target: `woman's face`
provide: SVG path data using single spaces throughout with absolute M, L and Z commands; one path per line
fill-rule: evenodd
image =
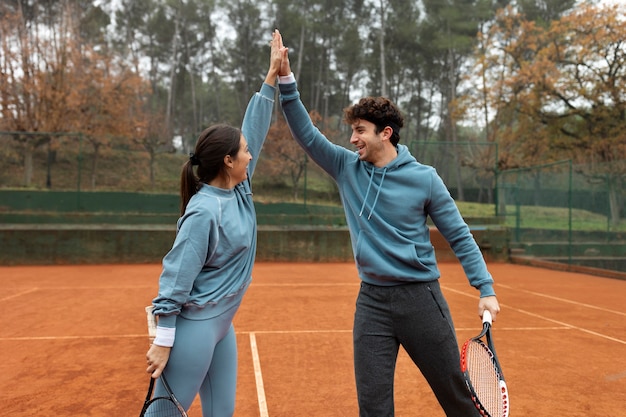
M 252 160 L 252 156 L 249 151 L 247 142 L 243 134 L 240 137 L 240 146 L 237 155 L 233 157 L 233 165 L 230 171 L 231 181 L 234 184 L 238 184 L 243 181 L 247 178 L 247 168 L 250 161 Z

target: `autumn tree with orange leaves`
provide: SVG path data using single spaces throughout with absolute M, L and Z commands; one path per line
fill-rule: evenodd
M 502 9 L 490 30 L 480 35 L 475 69 L 471 79 L 480 80 L 459 101 L 458 112 L 465 114 L 482 114 L 487 122 L 487 140 L 500 144 L 499 169 L 525 167 L 567 159 L 590 167 L 583 172 L 591 181 L 604 179 L 609 190 L 612 224 L 619 222 L 623 191 L 626 186 L 626 25 L 623 5 L 597 7 L 584 4 L 545 28 L 527 20 L 512 8 Z
M 263 150 L 266 163 L 263 170 L 271 177 L 279 177 L 288 178 L 294 200 L 298 200 L 298 192 L 300 180 L 303 176 L 307 162 L 306 156 L 304 152 L 294 139 L 284 118 L 280 115 L 271 126 Z
M 288 125 L 280 113 L 275 122 L 271 125 L 266 142 L 265 141 L 263 152 L 264 163 L 260 168 L 267 177 L 276 179 L 277 178 L 282 182 L 286 177 L 292 190 L 293 200 L 299 199 L 299 186 L 307 168 L 307 164 L 311 164 L 303 150 L 294 139 Z M 318 126 L 329 126 L 328 120 L 325 124 L 323 118 L 317 111 L 311 111 L 309 115 L 314 124 Z M 332 138 L 338 136 L 338 132 L 335 131 L 328 128 L 321 128 L 322 133 L 328 138 Z
M 133 139 L 144 129 L 148 119 L 144 112 L 144 98 L 147 92 L 146 85 L 138 75 L 102 50 L 98 50 L 82 40 L 80 28 L 76 18 L 75 2 L 60 2 L 49 5 L 47 9 L 33 9 L 40 13 L 48 13 L 46 19 L 36 19 L 31 9 L 26 17 L 20 4 L 14 10 L 7 5 L 3 6 L 0 25 L 1 50 L 0 69 L 0 130 L 14 132 L 13 137 L 21 146 L 24 157 L 25 174 L 24 185 L 29 186 L 32 174 L 33 153 L 37 148 L 46 145 L 55 148 L 58 136 L 45 133 L 72 132 L 80 134 L 94 149 L 91 171 L 91 184 L 95 187 L 99 151 L 117 142 L 133 144 Z

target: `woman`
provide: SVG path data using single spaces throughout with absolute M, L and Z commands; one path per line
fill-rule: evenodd
M 163 371 L 176 396 L 185 409 L 189 408 L 196 395 L 200 395 L 204 416 L 232 416 L 234 412 L 237 369 L 237 346 L 232 320 L 250 283 L 256 248 L 256 217 L 252 199 L 251 180 L 257 159 L 268 131 L 275 97 L 275 83 L 281 61 L 281 47 L 275 32 L 271 44 L 271 56 L 269 69 L 262 88 L 251 98 L 243 120 L 242 130 L 226 125 L 215 125 L 202 132 L 190 157 L 183 167 L 181 177 L 181 216 L 177 224 L 177 235 L 172 248 L 164 258 L 158 295 L 153 301 L 153 313 L 158 321 L 156 338 L 147 353 L 147 372 L 157 379 Z M 156 395 L 163 394 L 163 388 L 157 383 Z

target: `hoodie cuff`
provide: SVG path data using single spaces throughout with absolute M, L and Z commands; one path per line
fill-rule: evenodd
M 263 83 L 259 92 L 262 96 L 271 100 L 273 102 L 274 98 L 276 90 L 275 86 L 270 85 L 265 83 Z
M 496 296 L 494 289 L 492 284 L 484 284 L 479 287 L 480 294 L 480 298 L 491 296 Z
M 279 76 L 278 79 L 279 84 L 286 84 L 295 83 L 295 77 L 292 71 L 289 75 L 283 76 Z

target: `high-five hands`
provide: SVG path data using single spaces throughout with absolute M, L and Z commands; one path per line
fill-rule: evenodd
M 270 42 L 271 50 L 269 67 L 265 82 L 271 85 L 275 84 L 277 75 L 287 75 L 291 72 L 288 60 L 287 49 L 283 44 L 280 32 L 276 29 L 272 34 L 272 39 Z M 289 71 L 288 73 L 284 74 L 285 69 Z M 287 61 L 285 65 L 285 60 Z

